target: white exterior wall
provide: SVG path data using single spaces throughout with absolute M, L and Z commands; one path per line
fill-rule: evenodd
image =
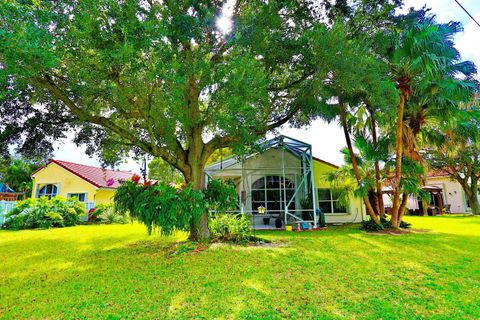
M 444 201 L 444 205 L 451 204 L 451 213 L 465 213 L 471 210 L 468 207 L 465 194 L 460 184 L 455 180 L 447 176 L 443 176 L 441 177 L 435 177 L 427 178 L 426 183 L 427 186 L 433 186 L 442 188 L 443 192 Z M 418 201 L 417 197 L 413 196 L 409 196 L 407 204 L 407 208 L 411 210 L 415 210 L 419 209 Z M 391 196 L 384 195 L 384 200 L 385 206 L 392 206 Z
M 444 201 L 445 204 L 451 204 L 451 213 L 464 213 L 470 210 L 468 209 L 466 198 L 463 189 L 459 183 L 453 179 L 449 177 L 435 177 L 431 178 L 427 178 L 426 185 L 432 186 L 441 187 L 443 191 Z

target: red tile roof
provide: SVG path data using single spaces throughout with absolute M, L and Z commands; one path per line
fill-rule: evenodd
M 32 175 L 33 176 L 38 172 L 42 170 L 46 167 L 52 163 L 54 163 L 57 165 L 99 188 L 108 188 L 115 189 L 120 185 L 120 181 L 129 179 L 135 174 L 129 171 L 110 170 L 98 167 L 84 165 L 70 162 L 52 159 L 43 166 L 35 171 Z
M 429 170 L 426 175 L 428 179 L 429 178 L 438 177 L 443 177 L 451 175 L 446 170 L 442 169 L 431 169 L 433 170 Z

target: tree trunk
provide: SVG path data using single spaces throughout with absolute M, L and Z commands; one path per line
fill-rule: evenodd
M 339 97 L 339 104 L 341 121 L 349 153 L 352 163 L 352 165 L 357 182 L 360 186 L 362 178 L 361 177 L 356 159 L 353 150 L 353 148 L 348 129 L 346 118 L 346 112 L 344 104 Z M 368 213 L 372 220 L 379 224 L 380 224 L 380 220 L 378 216 L 375 212 L 373 208 L 367 195 L 362 198 L 364 202 Z
M 475 176 L 470 176 L 470 184 L 468 183 L 467 178 L 463 179 L 461 178 L 457 175 L 455 178 L 461 185 L 467 199 L 468 199 L 470 207 L 472 214 L 476 215 L 480 214 L 480 202 L 479 204 L 477 193 L 478 195 L 478 178 L 473 177 Z
M 400 100 L 397 112 L 396 145 L 396 160 L 394 180 L 393 193 L 392 213 L 391 214 L 392 224 L 394 227 L 398 227 L 400 222 L 399 220 L 400 198 L 400 183 L 402 172 L 401 168 L 402 164 L 403 148 L 403 120 L 405 104 L 405 95 L 402 91 L 400 95 Z
M 471 199 L 469 199 L 471 206 L 472 214 L 476 215 L 480 214 L 480 205 L 478 199 L 478 180 L 477 176 L 474 174 L 472 175 L 471 176 L 471 182 L 470 186 L 471 194 Z
M 472 176 L 470 178 L 470 184 L 466 183 L 463 187 L 466 195 L 469 201 L 471 210 L 472 210 L 472 214 L 476 215 L 480 214 L 480 205 L 478 199 L 478 181 L 476 177 Z
M 376 193 L 378 209 L 377 213 L 384 218 L 386 217 L 383 196 L 381 180 L 381 175 L 379 162 L 377 159 L 374 164 L 375 168 Z M 373 144 L 377 147 L 378 140 L 377 136 L 375 116 L 373 111 L 368 108 L 370 114 L 372 138 Z
M 480 213 L 480 206 L 477 195 L 475 194 L 473 194 L 469 199 L 470 204 L 472 212 L 472 214 L 477 215 L 479 215 Z
M 426 200 L 422 199 L 421 202 L 422 200 L 422 210 L 423 216 L 428 216 L 428 205 L 429 205 Z
M 404 193 L 402 197 L 402 201 L 399 208 L 399 213 L 396 226 L 393 227 L 398 228 L 399 228 L 403 219 L 403 217 L 406 211 L 406 206 L 408 202 L 408 194 Z
M 208 226 L 208 212 L 206 211 L 200 215 L 202 216 L 196 218 L 192 218 L 191 225 L 190 236 L 190 240 L 195 241 L 202 241 L 210 238 L 210 232 Z M 191 166 L 190 174 L 185 177 L 187 183 L 192 183 L 193 189 L 198 190 L 204 190 L 205 186 L 204 166 L 200 164 L 196 163 Z

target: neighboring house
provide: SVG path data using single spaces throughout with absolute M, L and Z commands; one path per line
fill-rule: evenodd
M 86 203 L 88 209 L 94 207 L 94 204 L 111 203 L 116 189 L 120 184 L 120 181 L 129 179 L 135 174 L 129 171 L 124 171 L 112 170 L 57 160 L 50 160 L 49 162 L 37 170 L 32 174 L 33 182 L 33 187 L 32 198 L 45 197 L 51 198 L 58 195 L 68 198 L 75 197 L 80 201 Z
M 15 201 L 17 200 L 19 196 L 23 195 L 23 193 L 17 193 L 11 188 L 7 185 L 3 183 L 0 183 L 0 201 Z
M 317 225 L 318 217 L 315 209 L 320 208 L 325 215 L 327 223 L 346 223 L 359 222 L 365 219 L 365 211 L 361 199 L 357 198 L 350 199 L 348 205 L 342 205 L 338 200 L 338 196 L 324 176 L 327 172 L 338 169 L 337 166 L 312 156 L 311 146 L 303 142 L 284 136 L 279 136 L 263 144 L 261 151 L 247 156 L 241 161 L 236 157 L 231 157 L 211 165 L 204 169 L 207 177 L 233 180 L 240 198 L 237 212 L 250 215 L 253 228 L 271 228 L 275 226 L 275 220 L 279 217 L 282 221 L 282 225 L 304 221 L 309 221 Z M 313 198 L 313 206 L 308 204 L 307 198 Z
M 442 207 L 449 210 L 452 213 L 465 213 L 471 211 L 465 193 L 461 185 L 446 172 L 442 170 L 434 170 L 427 173 L 427 176 L 425 186 L 425 190 L 431 193 L 431 201 L 429 205 L 437 208 Z M 422 213 L 422 200 L 415 196 L 410 196 L 408 199 L 407 208 L 418 213 Z M 384 197 L 385 205 L 387 206 L 391 205 L 391 198 L 385 195 Z

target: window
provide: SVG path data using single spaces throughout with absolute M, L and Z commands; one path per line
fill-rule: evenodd
M 285 203 L 284 202 L 288 203 L 295 193 L 295 185 L 291 180 L 278 176 L 266 176 L 255 181 L 252 185 L 252 210 L 254 214 L 258 214 L 258 208 L 262 206 L 266 209 L 266 214 L 277 214 L 283 211 Z M 294 201 L 290 204 L 289 209 L 295 209 L 295 203 Z M 286 201 L 284 201 L 284 191 L 285 189 Z
M 318 206 L 323 213 L 328 214 L 332 214 L 347 213 L 347 209 L 345 205 L 341 204 L 339 201 L 339 193 L 330 189 L 318 189 Z
M 87 198 L 86 193 L 69 193 L 68 195 L 67 193 L 67 198 L 74 198 L 72 197 L 78 198 L 76 199 L 82 202 L 86 202 Z
M 46 197 L 49 199 L 50 199 L 56 196 L 58 192 L 58 189 L 56 185 L 52 184 L 47 184 L 40 188 L 38 195 L 38 197 Z

